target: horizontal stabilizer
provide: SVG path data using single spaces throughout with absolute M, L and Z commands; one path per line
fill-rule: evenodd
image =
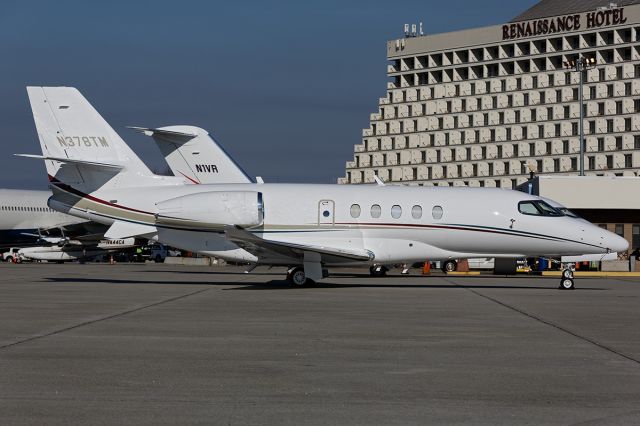
M 373 260 L 375 256 L 371 251 L 363 249 L 348 249 L 325 246 L 318 246 L 268 240 L 259 237 L 238 226 L 226 226 L 225 231 L 226 237 L 231 241 L 253 254 L 259 257 L 270 254 L 275 254 L 296 259 L 304 259 L 305 253 L 315 253 L 319 254 L 323 262 L 369 261 Z
M 157 233 L 157 228 L 154 226 L 121 221 L 115 221 L 104 235 L 105 238 L 110 239 L 122 239 L 131 237 L 152 235 Z
M 191 139 L 195 138 L 198 134 L 187 132 L 183 132 L 158 128 L 150 128 L 131 126 L 126 127 L 140 132 L 148 136 L 154 136 L 154 135 L 167 137 L 177 142 L 181 141 L 186 142 Z
M 107 169 L 120 170 L 124 168 L 122 165 L 89 161 L 75 159 L 56 157 L 44 156 L 40 155 L 24 154 L 14 154 L 15 156 L 27 158 L 32 158 L 36 159 L 57 161 L 58 162 L 71 164 L 89 167 Z

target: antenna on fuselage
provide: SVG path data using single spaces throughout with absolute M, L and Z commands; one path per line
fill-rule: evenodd
M 378 186 L 385 186 L 385 184 L 383 180 L 381 179 L 376 175 L 374 175 L 374 179 Z

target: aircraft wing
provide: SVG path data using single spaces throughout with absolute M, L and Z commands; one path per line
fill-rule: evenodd
M 276 241 L 263 239 L 240 227 L 236 226 L 226 226 L 225 231 L 226 237 L 240 247 L 255 255 L 259 258 L 265 258 L 282 257 L 303 260 L 306 253 L 314 253 L 320 256 L 323 262 L 334 263 L 356 262 L 359 261 L 366 262 L 374 259 L 374 255 L 371 251 L 363 249 L 347 249 L 325 246 L 319 246 Z

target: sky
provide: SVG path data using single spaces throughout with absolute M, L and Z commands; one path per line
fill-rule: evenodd
M 46 189 L 46 172 L 40 161 L 13 157 L 14 153 L 41 154 L 25 89 L 27 85 L 76 86 L 153 171 L 165 174 L 168 168 L 153 141 L 124 127 L 129 126 L 157 127 L 176 124 L 195 125 L 206 129 L 251 176 L 262 176 L 267 182 L 299 182 L 332 183 L 345 174 L 345 162 L 353 160 L 353 145 L 361 142 L 361 129 L 369 127 L 369 114 L 378 111 L 378 98 L 386 96 L 386 41 L 402 37 L 403 24 L 423 22 L 426 34 L 505 23 L 534 4 L 537 0 L 429 1 L 324 0 L 319 2 L 293 0 L 177 1 L 51 1 L 3 0 L 0 10 L 0 147 L 0 187 Z

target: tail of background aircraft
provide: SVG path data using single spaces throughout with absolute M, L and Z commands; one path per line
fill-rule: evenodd
M 206 130 L 192 126 L 171 126 L 159 128 L 150 128 L 130 127 L 147 135 L 153 137 L 174 175 L 178 177 L 183 177 L 196 184 L 249 183 L 253 182 L 242 169 L 210 136 Z
M 77 89 L 70 87 L 28 87 L 27 90 L 42 150 L 43 156 L 30 156 L 44 159 L 50 180 L 66 184 L 71 184 L 89 191 L 104 188 L 139 186 L 144 185 L 145 177 L 153 178 L 153 174 L 147 167 L 82 95 Z

